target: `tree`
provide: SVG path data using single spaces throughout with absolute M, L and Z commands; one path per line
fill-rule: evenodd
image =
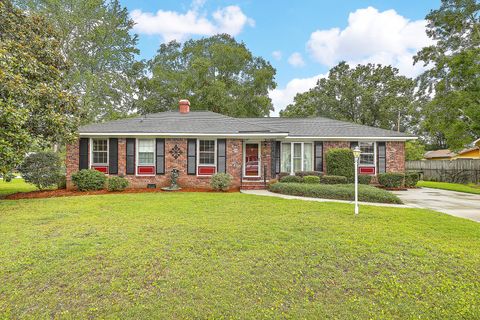
M 51 25 L 41 17 L 34 14 L 28 15 L 13 6 L 10 1 L 1 1 L 0 6 L 0 158 L 0 173 L 4 175 L 20 164 L 29 148 L 35 143 L 52 143 L 65 141 L 73 137 L 78 124 L 78 107 L 75 97 L 68 93 L 62 82 L 63 73 L 68 72 L 68 66 L 60 50 L 60 46 L 57 35 Z
M 240 117 L 268 115 L 273 108 L 267 92 L 277 86 L 274 81 L 275 69 L 266 61 L 262 58 L 253 56 L 244 44 L 237 42 L 227 34 L 223 34 L 197 40 L 189 40 L 182 45 L 175 41 L 161 45 L 156 56 L 147 64 L 152 77 L 143 79 L 141 86 L 143 96 L 139 104 L 139 109 L 145 113 L 176 110 L 179 99 L 186 98 L 190 100 L 192 110 L 209 110 L 227 115 Z
M 407 128 L 412 128 L 417 117 L 414 105 L 414 81 L 398 74 L 398 70 L 390 66 L 372 65 L 374 64 L 361 65 L 351 68 L 346 62 L 342 62 L 330 70 L 328 77 L 319 79 L 316 86 L 305 93 L 297 94 L 293 103 L 280 113 L 283 117 L 306 117 L 321 116 L 389 129 L 403 131 Z
M 86 123 L 121 118 L 132 112 L 135 108 L 137 89 L 136 82 L 143 72 L 143 63 L 135 61 L 135 54 L 139 53 L 136 46 L 138 41 L 137 36 L 131 33 L 134 23 L 129 17 L 128 9 L 121 7 L 118 0 L 16 0 L 16 4 L 22 8 L 44 15 L 59 31 L 62 52 L 71 64 L 71 68 L 65 75 L 64 79 L 74 93 L 79 97 L 82 111 L 82 123 Z
M 442 0 L 440 8 L 432 11 L 427 16 L 427 34 L 435 43 L 424 48 L 415 56 L 415 63 L 423 62 L 428 69 L 418 78 L 419 88 L 419 93 L 429 101 L 423 110 L 425 119 L 423 128 L 432 135 L 436 137 L 433 142 L 440 145 L 445 144 L 452 150 L 458 150 L 480 136 L 480 15 L 480 3 L 475 0 Z
M 407 141 L 405 145 L 405 154 L 406 152 L 405 158 L 407 161 L 416 160 L 422 160 L 424 157 L 425 151 L 426 153 L 425 147 L 422 143 L 417 140 L 413 140 L 415 141 Z
M 57 184 L 62 176 L 61 171 L 62 167 L 59 155 L 50 151 L 45 152 L 40 152 L 31 154 L 27 156 L 20 166 L 19 170 L 24 180 L 29 183 L 34 184 L 38 189 L 42 190 Z

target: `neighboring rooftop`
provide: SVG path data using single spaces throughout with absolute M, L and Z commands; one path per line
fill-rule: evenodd
M 441 159 L 446 158 L 452 158 L 457 155 L 456 154 L 448 149 L 442 149 L 438 150 L 428 151 L 424 154 L 424 158 L 426 159 L 430 159 L 441 158 Z

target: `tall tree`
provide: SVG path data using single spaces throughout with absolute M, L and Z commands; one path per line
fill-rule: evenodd
M 129 17 L 127 9 L 121 6 L 117 0 L 15 0 L 18 6 L 43 15 L 59 30 L 62 52 L 71 63 L 71 68 L 65 76 L 65 80 L 70 86 L 73 92 L 79 97 L 82 108 L 82 123 L 114 119 L 123 117 L 135 108 L 136 86 L 137 81 L 143 69 L 141 63 L 135 61 L 135 55 L 139 52 L 137 48 L 137 36 L 131 33 L 134 23 Z
M 237 42 L 230 35 L 223 34 L 197 40 L 189 40 L 182 45 L 175 41 L 161 45 L 156 55 L 148 64 L 151 77 L 143 79 L 141 85 L 143 96 L 138 108 L 143 112 L 156 112 L 176 109 L 178 100 L 184 98 L 190 99 L 192 108 L 198 110 L 209 110 L 232 116 L 266 116 L 273 108 L 267 91 L 276 87 L 274 80 L 275 69 L 261 57 L 254 57 L 245 45 Z
M 297 94 L 293 103 L 280 113 L 283 117 L 303 117 L 322 116 L 378 127 L 403 131 L 407 128 L 412 129 L 417 118 L 414 103 L 414 81 L 398 74 L 398 70 L 390 66 L 372 65 L 374 64 L 361 65 L 351 68 L 346 62 L 341 62 L 330 70 L 328 77 L 319 79 L 316 86 L 305 93 Z
M 442 0 L 440 8 L 429 13 L 426 18 L 428 22 L 427 29 L 428 36 L 434 40 L 434 44 L 424 48 L 415 56 L 415 63 L 423 62 L 429 69 L 419 77 L 419 91 L 428 101 L 424 109 L 424 127 L 434 138 L 432 142 L 457 150 L 480 136 L 480 14 L 480 3 L 475 0 Z
M 76 130 L 78 117 L 78 107 L 75 97 L 68 93 L 62 82 L 63 74 L 68 72 L 68 66 L 61 52 L 58 37 L 51 25 L 41 17 L 34 14 L 28 15 L 13 6 L 9 0 L 2 0 L 0 4 L 0 155 L 0 173 L 4 174 L 10 171 L 22 161 L 26 153 L 35 142 L 52 143 L 60 142 L 72 137 Z

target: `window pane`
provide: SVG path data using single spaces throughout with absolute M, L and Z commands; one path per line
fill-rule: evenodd
M 200 140 L 199 143 L 199 164 L 202 165 L 215 165 L 215 140 Z
M 138 164 L 141 165 L 153 165 L 154 163 L 154 153 L 152 152 L 139 152 L 139 157 Z
M 142 152 L 154 152 L 155 150 L 155 140 L 151 139 L 141 139 L 139 140 L 138 141 L 138 149 L 139 153 Z
M 282 147 L 281 164 L 281 172 L 291 172 L 291 147 L 290 143 L 282 143 Z
M 213 140 L 200 140 L 200 147 L 199 145 L 200 152 L 214 152 L 215 150 L 215 141 Z
M 107 153 L 105 152 L 93 152 L 93 163 L 96 164 L 106 164 L 107 162 Z
M 313 145 L 309 143 L 305 143 L 304 146 L 304 157 L 303 162 L 304 160 L 304 166 L 303 170 L 306 171 L 312 171 L 313 169 Z
M 360 160 L 360 165 L 364 165 L 373 166 L 375 165 L 374 156 L 374 143 L 372 142 L 360 142 L 359 145 L 361 151 Z
M 294 172 L 301 171 L 302 169 L 302 158 L 301 147 L 301 143 L 294 143 L 293 146 L 294 146 L 293 165 L 293 170 Z
M 92 156 L 93 164 L 107 164 L 108 158 L 108 140 L 106 139 L 92 139 Z
M 360 164 L 363 165 L 374 165 L 374 155 L 372 154 L 361 154 L 360 157 Z
M 93 151 L 107 151 L 108 142 L 107 139 L 93 139 Z

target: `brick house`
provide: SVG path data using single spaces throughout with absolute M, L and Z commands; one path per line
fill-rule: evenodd
M 359 165 L 359 173 L 374 175 L 384 172 L 404 172 L 405 154 L 405 141 L 416 138 L 403 133 L 324 118 L 234 118 L 207 111 L 190 111 L 190 102 L 181 99 L 178 112 L 163 112 L 139 117 L 89 125 L 80 128 L 78 141 L 67 146 L 67 188 L 72 188 L 71 175 L 78 170 L 92 168 L 110 175 L 126 176 L 133 188 L 160 187 L 169 185 L 171 169 L 179 169 L 179 186 L 208 189 L 211 175 L 221 171 L 233 175 L 233 188 L 262 188 L 269 179 L 276 178 L 281 171 L 293 174 L 297 171 L 326 171 L 325 154 L 331 148 L 350 148 L 359 145 L 362 152 Z

